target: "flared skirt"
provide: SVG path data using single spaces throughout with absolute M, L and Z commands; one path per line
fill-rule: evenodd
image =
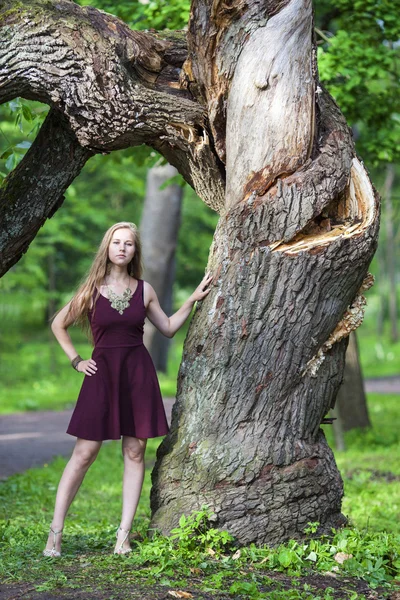
M 91 357 L 96 361 L 97 371 L 95 375 L 85 377 L 66 433 L 80 438 L 96 441 L 111 439 L 119 439 L 123 435 L 146 439 L 165 435 L 169 431 L 156 371 L 152 359 L 145 346 L 143 344 L 136 346 L 108 348 L 95 348 Z

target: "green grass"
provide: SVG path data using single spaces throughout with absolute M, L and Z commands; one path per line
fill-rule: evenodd
M 394 343 L 389 340 L 388 332 L 380 339 L 376 336 L 375 332 L 369 328 L 361 326 L 357 331 L 357 333 L 361 364 L 364 377 L 375 378 L 400 374 L 400 340 Z
M 32 581 L 39 591 L 78 587 L 82 589 L 113 587 L 117 598 L 143 598 L 145 589 L 152 588 L 155 598 L 164 597 L 168 590 L 189 590 L 201 599 L 203 593 L 214 598 L 305 600 L 361 599 L 365 597 L 352 587 L 358 576 L 372 586 L 388 586 L 394 574 L 400 577 L 400 438 L 397 425 L 400 413 L 400 404 L 395 396 L 373 395 L 369 399 L 370 413 L 373 428 L 365 432 L 353 431 L 346 434 L 347 451 L 334 453 L 345 482 L 344 512 L 349 518 L 352 527 L 337 531 L 331 539 L 307 539 L 303 544 L 292 541 L 275 548 L 249 546 L 240 550 L 239 557 L 234 542 L 226 532 L 216 532 L 204 526 L 207 520 L 204 513 L 182 521 L 174 539 L 161 537 L 148 539 L 150 474 L 159 440 L 149 440 L 146 458 L 146 473 L 144 487 L 134 525 L 138 535 L 135 550 L 129 557 L 116 557 L 111 554 L 121 509 L 121 482 L 123 465 L 119 442 L 104 442 L 99 456 L 89 471 L 69 513 L 66 523 L 62 559 L 56 562 L 40 557 L 51 518 L 56 488 L 66 459 L 58 458 L 48 465 L 13 476 L 0 484 L 0 580 L 10 583 L 22 580 Z M 320 576 L 336 567 L 344 577 L 346 592 L 320 588 L 315 579 L 315 573 Z M 341 566 L 337 565 L 333 555 L 339 551 L 353 555 Z M 325 426 L 329 439 L 333 433 Z
M 372 427 L 367 430 L 353 430 L 345 433 L 346 451 L 335 451 L 335 457 L 344 481 L 345 493 L 343 504 L 343 511 L 358 528 L 364 528 L 370 531 L 389 531 L 400 534 L 400 401 L 399 395 L 390 395 L 368 394 L 368 406 Z M 331 426 L 323 426 L 330 446 L 335 447 Z

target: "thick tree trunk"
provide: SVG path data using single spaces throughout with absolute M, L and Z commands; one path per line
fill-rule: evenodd
M 176 184 L 171 184 L 160 190 L 162 185 L 178 173 L 176 169 L 169 164 L 148 169 L 146 195 L 140 228 L 143 253 L 144 269 L 144 278 L 154 287 L 162 307 L 166 314 L 172 314 L 172 293 L 175 271 L 175 253 L 179 228 L 183 188 Z M 157 369 L 165 372 L 167 368 L 167 359 L 170 340 L 160 334 L 156 328 L 146 319 L 144 342 L 150 353 Z
M 291 537 L 301 537 L 308 521 L 320 521 L 322 533 L 345 521 L 341 513 L 342 481 L 319 424 L 333 403 L 342 378 L 348 336 L 362 321 L 364 300 L 362 293 L 372 282 L 366 271 L 376 247 L 380 206 L 363 165 L 356 158 L 350 132 L 337 106 L 318 83 L 315 49 L 312 42 L 312 0 L 278 0 L 220 3 L 204 0 L 193 0 L 187 43 L 178 32 L 159 35 L 130 31 L 125 24 L 108 14 L 64 0 L 33 0 L 26 4 L 5 0 L 0 7 L 0 33 L 5 41 L 0 47 L 0 103 L 19 95 L 44 101 L 64 116 L 67 130 L 75 137 L 70 156 L 63 157 L 70 173 L 59 163 L 60 177 L 31 179 L 33 197 L 40 197 L 38 227 L 55 207 L 75 169 L 93 152 L 106 152 L 144 142 L 159 150 L 195 189 L 202 199 L 221 213 L 207 265 L 214 276 L 212 290 L 196 311 L 186 340 L 171 431 L 159 449 L 152 493 L 153 526 L 167 533 L 180 517 L 207 502 L 216 514 L 216 525 L 234 533 L 239 542 L 276 543 Z M 10 201 L 7 189 L 0 206 L 2 219 L 21 219 L 31 200 L 22 187 L 20 202 L 17 187 Z M 35 233 L 8 226 L 1 240 L 0 253 L 23 238 L 24 250 Z M 5 187 L 12 186 L 15 175 L 23 177 L 29 154 L 7 181 Z M 16 260 L 7 255 L 2 264 L 3 273 Z M 40 142 L 49 152 L 51 139 Z
M 340 387 L 336 400 L 337 416 L 340 420 L 341 430 L 346 431 L 356 428 L 365 428 L 371 425 L 369 418 L 365 391 L 364 388 L 362 372 L 359 357 L 357 338 L 355 332 L 352 332 L 349 337 L 349 343 L 346 354 L 343 384 Z
M 190 53 L 208 23 L 210 33 L 222 14 L 202 12 L 202 28 L 190 28 L 195 41 L 189 39 L 190 73 L 202 79 L 200 92 L 207 100 L 218 153 L 227 165 L 227 209 L 217 226 L 208 266 L 214 274 L 213 290 L 195 312 L 187 338 L 178 381 L 178 398 L 173 410 L 171 431 L 159 448 L 152 489 L 152 526 L 166 532 L 177 524 L 179 515 L 208 504 L 216 515 L 216 525 L 229 530 L 242 543 L 276 543 L 289 538 L 302 536 L 308 521 L 318 521 L 322 533 L 345 522 L 341 514 L 342 482 L 333 457 L 320 428 L 321 421 L 332 406 L 343 376 L 347 336 L 362 320 L 364 299 L 361 291 L 372 283 L 366 272 L 375 249 L 378 227 L 378 202 L 365 170 L 355 157 L 349 131 L 335 105 L 318 85 L 311 41 L 311 2 L 301 0 L 280 3 L 280 10 L 243 39 L 240 56 L 234 70 L 221 33 L 218 45 Z M 228 43 L 239 44 L 244 15 L 233 22 Z M 214 82 L 219 68 L 232 82 L 217 87 Z M 226 144 L 220 126 L 227 95 Z M 198 17 L 198 3 L 192 8 L 192 22 Z

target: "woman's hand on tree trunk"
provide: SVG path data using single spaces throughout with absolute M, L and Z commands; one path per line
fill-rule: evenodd
M 192 294 L 188 300 L 195 302 L 203 299 L 207 296 L 211 289 L 211 288 L 206 289 L 211 282 L 214 277 L 207 272 L 197 288 Z

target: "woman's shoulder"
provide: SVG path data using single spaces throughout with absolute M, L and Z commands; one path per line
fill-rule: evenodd
M 152 294 L 154 293 L 155 295 L 155 291 L 153 287 L 150 283 L 145 281 L 146 280 L 138 280 L 143 282 L 143 289 L 148 293 Z

